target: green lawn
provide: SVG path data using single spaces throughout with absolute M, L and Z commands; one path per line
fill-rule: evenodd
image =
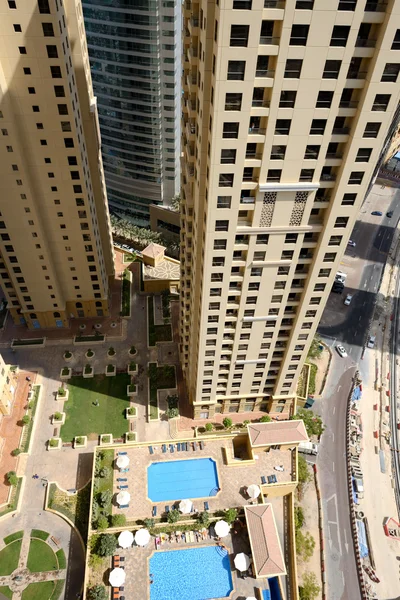
M 30 571 L 36 573 L 46 571 L 58 570 L 58 562 L 54 552 L 47 543 L 39 539 L 31 539 L 29 549 L 27 566 Z
M 14 533 L 4 538 L 4 543 L 7 545 L 17 540 L 22 539 L 24 533 L 22 529 L 21 531 L 14 532 Z
M 0 594 L 9 599 L 12 600 L 13 594 L 13 593 L 9 587 L 7 586 L 0 586 Z
M 164 325 L 155 325 L 154 320 L 154 308 L 153 297 L 149 296 L 147 301 L 148 303 L 148 346 L 155 346 L 157 341 L 172 341 L 172 332 L 171 325 L 168 324 Z
M 59 569 L 65 569 L 67 564 L 65 553 L 63 549 L 61 549 L 56 552 L 56 554 L 57 558 L 59 567 Z
M 130 383 L 130 376 L 126 374 L 119 374 L 113 377 L 107 377 L 103 375 L 97 375 L 90 379 L 86 379 L 81 376 L 74 376 L 68 381 L 69 399 L 64 405 L 66 416 L 65 424 L 61 427 L 61 439 L 72 442 L 75 436 L 87 435 L 89 439 L 95 439 L 99 434 L 111 433 L 115 438 L 120 438 L 127 429 L 127 423 L 125 417 L 125 410 L 129 405 L 129 400 L 127 396 L 127 387 Z M 99 406 L 94 405 L 95 400 L 99 401 Z
M 17 568 L 18 564 L 22 541 L 21 539 L 8 544 L 4 549 L 0 551 L 0 576 L 5 576 L 9 575 Z
M 54 598 L 53 593 L 55 589 L 55 582 L 51 581 L 47 581 L 45 582 L 31 583 L 22 593 L 22 600 L 49 600 L 52 598 Z
M 31 532 L 31 537 L 36 538 L 38 538 L 45 541 L 47 540 L 50 534 L 49 533 L 42 530 L 36 529 L 32 529 Z

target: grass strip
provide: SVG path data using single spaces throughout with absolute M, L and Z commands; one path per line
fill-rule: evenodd
M 57 558 L 58 562 L 59 569 L 65 569 L 67 565 L 67 562 L 64 550 L 63 549 L 59 549 L 56 553 Z
M 36 529 L 32 529 L 31 533 L 31 537 L 33 538 L 37 538 L 42 540 L 45 541 L 47 540 L 50 534 L 49 533 L 42 530 Z
M 15 532 L 12 534 L 4 538 L 4 543 L 7 545 L 17 540 L 22 539 L 24 532 L 22 529 L 21 531 Z

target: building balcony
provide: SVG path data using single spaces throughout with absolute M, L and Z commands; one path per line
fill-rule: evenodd
M 322 174 L 321 177 L 320 181 L 323 182 L 335 182 L 336 180 L 336 174 Z
M 189 62 L 193 65 L 197 65 L 198 63 L 198 52 L 197 48 L 189 47 L 187 51 L 187 55 Z
M 257 136 L 257 135 L 265 137 L 266 130 L 265 128 L 253 127 L 249 127 L 248 134 Z
M 270 69 L 257 69 L 255 75 L 256 78 L 271 79 L 275 78 L 274 77 L 275 71 Z
M 279 37 L 269 36 L 262 36 L 261 34 L 259 42 L 260 45 L 264 45 L 279 46 L 280 39 Z
M 359 101 L 343 100 L 341 100 L 339 104 L 339 108 L 344 108 L 355 109 L 358 107 L 359 103 Z
M 196 130 L 196 126 L 194 121 L 188 121 L 186 124 L 185 128 L 186 134 L 188 140 L 194 141 L 195 137 Z
M 241 197 L 240 200 L 240 204 L 245 205 L 253 205 L 254 207 L 255 201 L 255 197 L 247 196 L 249 197 Z
M 192 16 L 188 21 L 188 28 L 192 36 L 197 36 L 199 33 L 199 19 L 198 17 Z
M 353 71 L 349 71 L 346 77 L 347 80 L 365 80 L 367 75 L 367 71 L 359 71 L 355 70 Z
M 373 39 L 357 38 L 355 43 L 355 47 L 358 48 L 375 48 L 376 42 L 378 40 Z
M 365 12 L 372 12 L 385 13 L 387 9 L 387 2 L 367 2 L 364 9 Z
M 270 101 L 268 100 L 266 100 L 252 99 L 252 107 L 255 108 L 269 108 L 270 106 Z

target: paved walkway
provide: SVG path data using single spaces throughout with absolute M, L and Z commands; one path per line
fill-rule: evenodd
M 6 479 L 6 473 L 10 471 L 16 471 L 18 458 L 13 456 L 11 452 L 18 447 L 22 431 L 22 427 L 19 424 L 26 411 L 29 388 L 29 384 L 25 377 L 29 376 L 34 384 L 36 374 L 29 371 L 20 371 L 18 374 L 18 381 L 11 413 L 10 415 L 1 417 L 0 426 L 0 440 L 2 440 L 0 459 L 0 505 L 5 504 L 8 498 L 10 488 Z

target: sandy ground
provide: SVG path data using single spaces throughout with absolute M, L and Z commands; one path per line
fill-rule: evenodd
M 312 467 L 309 465 L 309 471 L 312 476 L 312 480 L 305 486 L 303 495 L 301 500 L 295 503 L 302 506 L 304 512 L 305 522 L 302 529 L 304 533 L 309 532 L 314 538 L 316 543 L 313 555 L 308 562 L 303 562 L 299 557 L 297 558 L 298 570 L 298 580 L 300 585 L 304 572 L 312 572 L 316 575 L 318 582 L 321 588 L 320 544 L 319 543 L 318 516 L 318 508 L 316 492 Z M 322 592 L 317 596 L 316 600 L 322 599 Z
M 316 376 L 316 386 L 315 397 L 321 396 L 323 382 L 325 373 L 327 371 L 328 367 L 330 354 L 328 349 L 324 345 L 324 350 L 319 358 L 314 358 L 309 361 L 311 363 L 315 363 L 318 368 Z

